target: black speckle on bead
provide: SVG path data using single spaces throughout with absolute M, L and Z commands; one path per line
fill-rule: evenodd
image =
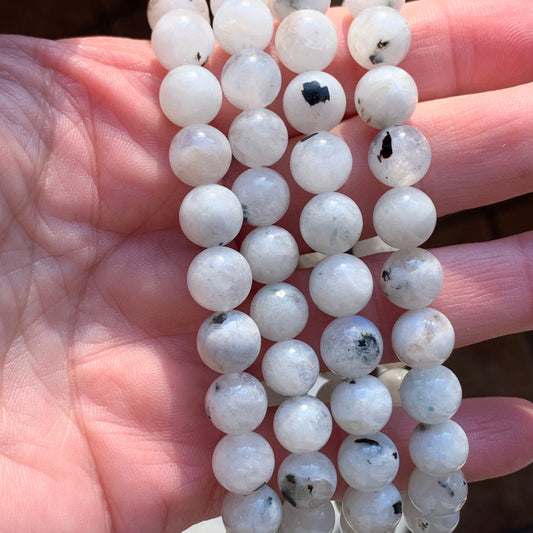
M 200 62 L 201 58 L 201 56 L 200 52 L 197 52 L 196 54 L 196 58 L 197 62 Z
M 391 272 L 388 270 L 383 270 L 382 274 L 381 275 L 383 281 L 386 282 L 390 281 L 391 279 Z
M 244 222 L 247 222 L 248 220 L 249 215 L 248 206 L 245 204 L 241 204 L 243 211 L 243 218 Z
M 269 495 L 265 501 L 265 507 L 270 507 L 272 504 L 273 500 L 274 499 L 270 496 Z
M 313 106 L 319 103 L 323 103 L 330 100 L 330 96 L 328 86 L 320 86 L 319 82 L 315 80 L 303 83 L 303 88 L 301 92 L 306 102 L 311 106 Z
M 362 444 L 369 445 L 375 447 L 381 448 L 381 445 L 376 441 L 372 439 L 366 438 L 355 439 L 354 443 L 358 444 Z
M 392 146 L 392 139 L 390 134 L 387 130 L 387 132 L 383 139 L 380 153 L 378 154 L 377 158 L 379 162 L 382 162 L 382 159 L 387 159 L 391 157 L 393 153 Z
M 300 142 L 304 142 L 318 134 L 318 132 L 314 132 L 314 133 L 309 134 L 303 137 L 300 141 Z
M 217 392 L 221 390 L 221 387 L 219 383 L 217 381 L 215 384 L 215 391 Z
M 307 489 L 310 495 L 311 493 L 312 495 L 313 489 L 313 484 L 309 484 L 307 485 Z
M 227 314 L 225 313 L 219 313 L 212 318 L 210 322 L 212 324 L 223 324 L 227 317 Z
M 447 489 L 447 492 L 449 496 L 453 498 L 455 496 L 455 492 L 453 490 L 449 485 L 447 481 L 440 481 L 439 479 L 438 483 L 441 487 Z
M 378 65 L 384 62 L 383 58 L 378 54 L 371 54 L 369 57 L 369 61 L 374 65 Z
M 395 514 L 401 514 L 402 512 L 402 501 L 400 500 L 392 505 L 393 509 Z
M 201 62 L 200 66 L 204 66 L 208 61 L 210 56 L 208 56 Z
M 424 531 L 430 527 L 430 525 L 429 523 L 424 521 L 421 519 L 419 519 L 418 522 L 418 526 L 420 530 Z
M 296 477 L 292 474 L 287 474 L 280 484 L 280 490 L 285 499 L 294 507 L 297 507 L 297 503 L 295 499 L 296 483 Z
M 384 41 L 380 40 L 377 44 L 377 48 L 381 50 L 382 49 L 387 47 L 390 43 L 390 41 Z
M 393 452 L 392 454 L 394 458 L 394 459 L 398 459 L 398 454 L 397 452 Z
M 356 345 L 355 348 L 356 352 L 363 360 L 367 361 L 375 359 L 379 357 L 380 353 L 380 348 L 377 340 L 374 334 L 367 332 L 362 332 L 360 336 L 356 341 Z

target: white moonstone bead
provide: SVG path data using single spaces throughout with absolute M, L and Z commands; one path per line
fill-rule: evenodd
M 212 54 L 214 47 L 214 35 L 210 25 L 199 13 L 190 9 L 177 9 L 163 15 L 157 23 L 152 33 L 151 42 L 153 52 L 160 63 L 169 70 L 184 65 L 204 65 Z
M 258 326 L 262 336 L 267 339 L 275 341 L 287 340 L 297 336 L 304 328 L 308 319 L 308 306 L 304 295 L 295 287 L 287 283 L 282 282 L 264 286 L 256 293 L 251 303 L 250 314 Z
M 225 135 L 217 129 L 206 124 L 195 124 L 183 128 L 174 136 L 169 149 L 169 159 L 173 171 L 182 182 L 193 187 L 218 182 L 226 173 L 229 168 L 232 156 L 230 144 Z
M 281 445 L 292 453 L 307 453 L 317 451 L 325 445 L 332 433 L 332 420 L 331 415 L 327 407 L 323 402 L 312 396 L 300 396 L 286 399 L 277 409 L 274 417 L 273 426 L 276 437 Z
M 346 107 L 346 97 L 341 84 L 332 76 L 324 72 L 315 70 L 302 73 L 292 79 L 285 91 L 283 98 L 283 108 L 286 119 L 295 129 L 303 133 L 307 134 L 321 130 L 329 131 L 341 121 L 344 115 Z
M 275 60 L 269 55 L 261 50 L 255 49 L 244 49 L 231 56 L 225 64 L 221 74 L 221 84 L 223 92 L 228 101 L 240 109 L 245 110 L 266 107 L 276 99 L 281 87 L 281 72 Z
M 390 255 L 383 267 L 381 277 L 381 284 L 385 294 L 390 301 L 399 307 L 406 309 L 419 309 L 427 306 L 440 294 L 444 281 L 442 266 L 436 257 L 426 250 L 418 248 L 412 249 L 398 250 Z
M 379 132 L 370 145 L 368 155 L 368 161 L 371 172 L 381 182 L 391 187 L 400 187 L 414 185 L 426 174 L 431 162 L 431 148 L 425 136 L 419 130 L 407 125 L 400 125 L 387 128 Z
M 347 196 L 337 192 L 329 192 L 314 196 L 304 207 L 300 216 L 300 231 L 305 242 L 313 249 L 321 253 L 328 255 L 344 252 L 351 248 L 358 240 L 361 234 L 363 222 L 361 213 L 356 203 Z
M 277 162 L 285 152 L 288 142 L 288 132 L 283 120 L 275 113 L 267 109 L 262 108 L 244 111 L 235 118 L 229 128 L 228 135 L 234 157 L 242 164 L 251 167 L 270 166 Z
M 450 419 L 442 423 L 433 425 L 420 424 L 414 429 L 409 441 L 409 450 L 411 458 L 418 469 L 432 476 L 443 476 L 460 469 L 465 464 L 469 449 L 468 439 L 463 429 L 455 422 Z
M 323 361 L 332 372 L 348 378 L 359 378 L 368 374 L 374 370 L 380 361 L 383 353 L 383 341 L 380 333 L 376 326 L 366 318 L 357 315 L 338 318 L 332 321 L 325 329 L 321 337 L 320 350 Z
M 225 0 L 216 13 L 213 20 L 213 29 L 217 41 L 227 53 L 234 54 L 246 48 L 265 49 L 270 42 L 273 32 L 273 18 L 267 6 L 259 0 Z
M 262 167 L 253 169 L 249 169 L 240 174 L 232 186 L 232 190 L 240 200 L 243 209 L 244 221 L 253 226 L 269 226 L 281 219 L 287 210 L 290 202 L 290 193 L 288 185 L 284 178 L 277 172 L 269 168 Z
M 282 505 L 278 496 L 272 488 L 266 485 L 248 495 L 240 495 L 228 492 L 223 501 L 221 514 L 226 530 L 232 533 L 276 533 L 281 523 L 282 517 Z
M 408 414 L 420 422 L 427 424 L 438 424 L 445 421 L 453 416 L 459 408 L 462 397 L 462 390 L 459 380 L 453 372 L 444 366 L 437 366 L 429 369 L 411 369 L 403 381 L 400 390 L 402 405 Z
M 250 494 L 269 481 L 273 473 L 275 461 L 273 451 L 267 440 L 255 432 L 241 435 L 227 435 L 218 442 L 213 453 L 212 464 L 214 474 L 218 482 L 229 491 L 239 494 Z
M 412 533 L 452 533 L 456 528 L 459 522 L 460 512 L 458 511 L 447 516 L 439 517 L 427 515 L 419 511 L 412 503 L 408 497 L 403 499 L 403 511 L 405 521 Z
M 411 187 L 398 187 L 387 191 L 376 202 L 373 213 L 373 222 L 377 235 L 386 243 L 395 248 L 411 248 L 419 246 L 427 240 L 432 234 L 436 224 L 437 216 L 435 207 L 430 197 L 421 190 Z
M 346 182 L 351 173 L 353 160 L 349 146 L 343 139 L 329 132 L 321 131 L 307 135 L 294 145 L 290 159 L 290 167 L 292 176 L 296 182 L 302 189 L 315 194 L 336 191 Z
M 406 71 L 394 66 L 381 66 L 372 69 L 362 76 L 355 89 L 355 105 L 358 113 L 362 120 L 372 127 L 382 129 L 406 122 L 414 111 L 418 100 L 418 93 L 416 84 L 413 79 Z
M 216 184 L 208 184 L 196 187 L 189 192 L 182 201 L 179 211 L 179 220 L 182 231 L 189 240 L 200 246 L 206 247 L 221 246 L 233 240 L 242 227 L 243 219 L 242 207 L 238 198 L 229 188 Z
M 362 492 L 350 487 L 346 491 L 342 503 L 342 511 L 348 523 L 359 533 L 390 533 L 401 519 L 402 513 L 402 500 L 399 492 L 394 485 L 390 484 L 378 490 L 370 492 Z
M 293 236 L 286 230 L 277 226 L 259 227 L 249 233 L 243 241 L 240 249 L 241 253 L 247 260 L 251 268 L 254 280 L 264 284 L 269 284 L 283 281 L 293 273 L 297 266 L 299 258 L 298 246 Z
M 330 6 L 330 0 L 269 0 L 270 9 L 274 17 L 281 20 L 293 12 L 304 9 L 312 9 L 320 12 L 325 13 Z
M 222 90 L 216 77 L 209 71 L 201 66 L 193 65 L 184 65 L 168 71 L 161 84 L 159 94 L 160 105 L 163 112 L 168 119 L 175 124 L 182 127 L 191 125 L 211 122 L 219 112 L 222 102 Z
M 209 9 L 206 0 L 150 0 L 148 4 L 147 13 L 147 18 L 151 29 L 153 30 L 159 19 L 165 14 L 176 9 L 191 9 L 196 11 L 201 14 L 204 19 L 209 23 Z
M 197 335 L 197 349 L 201 359 L 208 367 L 220 373 L 230 373 L 241 372 L 250 366 L 256 359 L 259 354 L 261 345 L 261 338 L 259 330 L 254 321 L 246 314 L 236 310 L 232 310 L 224 313 L 215 313 L 202 322 Z
M 339 383 L 332 393 L 330 406 L 333 418 L 342 429 L 352 435 L 362 436 L 372 434 L 381 430 L 389 420 L 392 412 L 392 402 L 390 394 L 385 386 L 376 378 L 372 376 L 365 376 L 360 378 Z
M 319 452 L 298 454 L 291 454 L 284 459 L 279 468 L 277 480 L 280 492 L 291 505 L 297 508 L 316 508 L 330 501 L 334 494 L 337 484 L 337 473 L 334 465 L 325 455 Z
M 340 446 L 337 458 L 339 472 L 345 481 L 352 487 L 361 491 L 375 491 L 392 482 L 399 470 L 399 456 L 397 448 L 389 437 L 382 433 L 377 433 L 364 437 L 356 437 L 349 435 Z
M 335 526 L 335 511 L 332 503 L 328 502 L 316 508 L 306 509 L 299 509 L 292 506 L 288 501 L 283 504 L 283 515 L 280 533 L 332 533 Z
M 290 14 L 280 23 L 275 36 L 275 49 L 280 60 L 290 71 L 298 73 L 313 70 L 322 70 L 328 66 L 334 58 L 337 48 L 337 33 L 333 22 L 322 13 L 312 9 L 301 9 Z
M 325 313 L 337 317 L 353 315 L 357 313 L 366 306 L 371 297 L 373 288 L 373 279 L 370 271 L 364 262 L 351 254 L 342 253 L 329 256 L 320 261 L 313 269 L 309 281 L 309 287 L 310 295 L 315 305 Z
M 357 17 L 362 11 L 371 7 L 378 6 L 388 6 L 398 10 L 400 10 L 404 4 L 406 0 L 345 0 L 344 5 L 349 10 L 353 17 Z
M 246 260 L 241 254 L 230 248 L 224 247 L 213 247 L 200 252 L 190 263 L 187 273 L 187 285 L 192 298 L 201 306 L 212 311 L 228 311 L 238 306 L 249 294 L 252 283 L 252 275 L 251 270 Z
M 208 417 L 216 428 L 228 434 L 242 434 L 251 432 L 264 420 L 268 406 L 267 395 L 261 382 L 247 372 L 226 374 L 219 376 L 210 386 L 205 397 L 205 409 Z
M 308 344 L 296 339 L 292 339 L 273 344 L 264 354 L 262 362 L 262 373 L 266 383 L 272 390 L 283 396 L 298 396 L 306 394 L 313 386 L 318 378 L 320 365 L 316 353 Z

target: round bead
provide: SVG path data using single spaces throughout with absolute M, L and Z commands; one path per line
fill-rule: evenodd
M 209 9 L 206 0 L 150 0 L 148 4 L 147 15 L 148 21 L 151 29 L 155 29 L 154 28 L 160 18 L 165 14 L 176 9 L 191 9 L 196 11 L 201 14 L 204 19 L 209 23 Z
M 212 464 L 214 474 L 218 482 L 228 491 L 243 495 L 250 494 L 267 483 L 273 474 L 275 461 L 273 451 L 266 439 L 256 433 L 249 433 L 241 435 L 227 435 L 218 442 L 213 453 Z
M 418 100 L 418 93 L 416 84 L 411 76 L 403 70 L 394 66 L 380 66 L 369 71 L 360 78 L 355 90 L 355 105 L 358 113 L 362 120 L 372 127 L 382 129 L 406 122 L 414 111 Z
M 277 226 L 268 226 L 255 229 L 246 236 L 241 246 L 241 253 L 247 260 L 251 268 L 254 280 L 265 284 L 269 284 L 283 281 L 293 273 L 297 266 L 299 258 L 299 251 L 296 241 L 288 231 Z
M 344 516 L 351 527 L 359 533 L 390 533 L 401 519 L 402 513 L 402 500 L 399 492 L 394 485 L 390 484 L 381 489 L 371 492 L 362 492 L 350 487 L 346 490 L 345 495 L 342 501 L 342 511 Z
M 280 499 L 271 487 L 266 485 L 248 495 L 239 495 L 230 492 L 226 494 L 222 506 L 222 516 L 223 522 L 227 530 L 233 533 L 276 533 L 281 523 L 282 517 L 282 505 Z
M 317 451 L 325 445 L 331 435 L 332 427 L 332 420 L 330 412 L 324 403 L 312 396 L 300 396 L 286 399 L 277 409 L 274 417 L 273 426 L 276 437 L 281 445 L 292 453 L 307 453 Z
M 344 6 L 349 10 L 353 17 L 357 17 L 362 11 L 371 7 L 378 6 L 388 6 L 393 8 L 397 10 L 401 9 L 405 2 L 405 0 L 346 0 Z
M 310 295 L 315 305 L 325 313 L 337 317 L 354 315 L 366 306 L 372 296 L 373 282 L 371 272 L 362 260 L 350 254 L 335 254 L 325 258 L 313 268 L 309 282 Z
M 184 65 L 171 70 L 167 74 L 160 85 L 159 99 L 161 108 L 166 117 L 175 124 L 182 127 L 194 124 L 211 122 L 219 112 L 222 102 L 222 91 L 216 77 L 205 68 L 195 65 Z
M 431 149 L 428 141 L 420 131 L 408 125 L 400 125 L 387 128 L 379 132 L 372 142 L 369 148 L 368 161 L 371 172 L 381 182 L 391 187 L 401 187 L 415 184 L 426 174 L 431 162 Z
M 333 372 L 348 378 L 358 378 L 366 375 L 373 371 L 381 360 L 383 349 L 383 341 L 380 333 L 376 326 L 366 318 L 359 316 L 349 316 L 335 319 L 326 327 L 321 337 L 320 348 L 322 358 L 327 367 Z
M 392 402 L 390 394 L 385 386 L 376 378 L 372 376 L 364 376 L 356 380 L 344 381 L 338 384 L 332 393 L 330 406 L 333 418 L 340 427 L 349 434 L 361 436 L 372 434 L 381 430 L 389 420 L 392 412 Z
M 282 119 L 275 113 L 267 109 L 257 109 L 244 111 L 236 117 L 230 126 L 228 136 L 234 157 L 242 164 L 251 167 L 270 166 L 277 162 L 285 152 L 288 142 L 288 132 Z
M 382 433 L 377 433 L 364 437 L 355 437 L 350 435 L 344 440 L 339 449 L 337 460 L 339 472 L 345 481 L 352 487 L 361 491 L 372 491 L 377 490 L 392 482 L 399 470 L 399 457 L 397 448 L 389 437 Z
M 304 9 L 312 9 L 320 12 L 325 13 L 330 6 L 330 0 L 270 0 L 269 5 L 274 17 L 281 20 L 293 12 Z
M 224 247 L 213 247 L 203 251 L 194 258 L 190 264 L 187 273 L 187 285 L 192 298 L 201 306 L 212 311 L 228 311 L 242 303 L 249 293 L 252 285 L 252 275 L 251 270 L 245 258 L 239 253 L 232 249 Z
M 235 194 L 229 189 L 217 184 L 209 184 L 199 186 L 191 190 L 182 201 L 179 211 L 179 220 L 182 231 L 189 240 L 200 246 L 206 247 L 221 246 L 233 240 L 240 230 L 243 222 L 243 215 L 241 203 Z
M 275 36 L 275 45 L 277 54 L 281 62 L 291 71 L 297 73 L 313 70 L 322 70 L 328 66 L 334 58 L 337 48 L 337 33 L 333 22 L 322 13 L 312 9 L 301 9 L 290 14 L 280 23 Z
M 283 98 L 283 108 L 286 120 L 297 130 L 306 134 L 321 130 L 328 131 L 341 122 L 346 108 L 346 97 L 341 84 L 332 76 L 324 72 L 315 70 L 302 73 L 295 77 L 286 88 Z
M 206 414 L 217 429 L 229 434 L 242 434 L 251 432 L 262 422 L 266 414 L 268 405 L 267 396 L 263 386 L 257 379 L 248 373 L 243 372 L 221 375 L 210 385 L 205 398 L 205 406 Z
M 452 325 L 446 316 L 441 312 L 431 308 L 424 308 L 405 312 L 397 320 L 392 328 L 391 337 L 392 346 L 398 358 L 408 366 L 416 368 L 430 368 L 443 363 L 451 355 L 455 342 L 455 333 Z
M 452 533 L 456 528 L 458 524 L 460 516 L 459 511 L 444 517 L 429 516 L 420 512 L 412 503 L 409 498 L 405 498 L 403 502 L 403 509 L 405 521 L 412 533 Z
M 390 301 L 399 307 L 406 309 L 418 309 L 428 306 L 439 294 L 442 288 L 444 280 L 443 271 L 440 263 L 434 255 L 424 249 L 415 248 L 396 251 L 391 254 L 384 264 L 381 275 L 381 284 L 385 294 Z
M 272 169 L 262 167 L 244 171 L 234 182 L 232 190 L 240 200 L 243 209 L 244 221 L 253 226 L 268 226 L 276 222 L 283 217 L 288 208 L 290 200 L 290 194 L 288 184 L 280 174 Z
M 251 303 L 250 314 L 258 326 L 262 336 L 267 339 L 275 341 L 287 340 L 297 336 L 306 325 L 308 317 L 308 306 L 304 295 L 295 287 L 287 283 L 278 283 L 265 286 L 256 293 Z
M 235 107 L 246 110 L 265 107 L 274 101 L 281 88 L 281 73 L 277 64 L 271 56 L 261 50 L 253 49 L 244 49 L 231 56 L 225 64 L 221 74 L 221 84 L 224 95 Z
M 262 362 L 262 374 L 267 385 L 275 392 L 283 396 L 297 396 L 306 394 L 315 384 L 319 374 L 319 360 L 314 350 L 307 344 L 299 340 L 293 339 L 276 343 L 269 348 L 264 355 Z
M 310 509 L 299 509 L 292 506 L 288 501 L 283 504 L 283 515 L 281 527 L 281 533 L 332 533 L 335 526 L 335 511 L 332 503 L 328 502 L 319 507 Z
M 278 485 L 281 493 L 290 504 L 297 508 L 315 508 L 328 502 L 332 499 L 337 485 L 337 477 L 336 470 L 333 464 L 326 456 L 319 452 L 298 454 L 291 454 L 284 459 L 279 468 L 278 475 Z
M 397 187 L 386 192 L 379 198 L 374 207 L 373 218 L 374 227 L 379 237 L 386 243 L 395 248 L 411 248 L 419 246 L 431 236 L 436 224 L 437 216 L 435 207 L 429 196 L 420 190 L 412 187 Z
M 225 135 L 217 129 L 206 124 L 197 124 L 184 127 L 174 137 L 169 148 L 169 159 L 173 171 L 180 180 L 190 186 L 196 186 L 218 182 L 226 173 L 229 168 L 232 156 L 230 144 Z
M 292 176 L 298 185 L 303 189 L 314 194 L 336 191 L 346 182 L 351 172 L 353 163 L 350 148 L 344 140 L 330 132 L 320 131 L 306 136 L 294 145 L 290 159 L 290 167 Z
M 409 450 L 411 458 L 418 469 L 432 476 L 443 476 L 460 469 L 466 462 L 469 448 L 468 439 L 463 429 L 455 421 L 448 420 L 443 423 L 432 425 L 419 424 L 413 431 L 409 444 Z
M 351 248 L 358 240 L 361 234 L 363 222 L 361 213 L 356 203 L 347 196 L 337 192 L 329 192 L 314 196 L 304 207 L 300 216 L 300 231 L 305 242 L 313 249 L 321 253 L 328 255 L 344 252 Z
M 201 359 L 211 369 L 220 373 L 230 373 L 241 372 L 250 366 L 256 359 L 259 354 L 261 345 L 261 338 L 259 330 L 254 321 L 246 314 L 236 310 L 232 310 L 224 313 L 215 313 L 206 319 L 200 327 L 197 336 L 197 349 Z

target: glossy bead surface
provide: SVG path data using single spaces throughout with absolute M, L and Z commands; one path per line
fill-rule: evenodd
M 405 521 L 412 533 L 452 533 L 456 528 L 459 522 L 460 514 L 458 511 L 447 516 L 439 517 L 427 515 L 418 510 L 407 497 L 403 502 L 403 509 Z
M 346 0 L 345 5 L 346 7 L 355 18 L 364 10 L 371 7 L 378 6 L 388 6 L 398 10 L 400 10 L 404 4 L 406 0 Z
M 306 509 L 299 509 L 292 506 L 288 501 L 283 504 L 283 515 L 281 527 L 281 533 L 332 533 L 335 525 L 335 511 L 332 503 L 328 502 L 316 508 Z
M 196 11 L 201 14 L 204 19 L 209 23 L 209 8 L 205 0 L 150 0 L 148 4 L 147 13 L 147 18 L 151 29 L 153 30 L 159 19 L 165 14 L 176 9 L 191 9 Z
M 330 0 L 270 0 L 269 5 L 272 13 L 275 18 L 281 20 L 293 12 L 304 9 L 311 9 L 316 10 L 324 14 L 330 6 Z

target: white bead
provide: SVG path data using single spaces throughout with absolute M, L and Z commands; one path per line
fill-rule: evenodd
M 407 186 L 415 184 L 426 174 L 431 162 L 431 149 L 428 141 L 420 131 L 408 125 L 400 125 L 387 128 L 379 132 L 372 142 L 369 148 L 368 159 L 370 170 L 377 179 L 390 187 Z
M 443 517 L 429 516 L 419 511 L 412 503 L 408 497 L 403 500 L 403 509 L 405 521 L 412 533 L 452 533 L 456 528 L 458 524 L 460 516 L 459 511 Z
M 305 242 L 313 249 L 321 253 L 328 255 L 344 252 L 351 248 L 358 240 L 361 234 L 363 221 L 361 213 L 356 203 L 347 196 L 337 192 L 329 192 L 314 196 L 304 207 L 300 216 L 300 231 Z
M 335 511 L 332 503 L 328 502 L 317 508 L 309 509 L 299 509 L 295 508 L 286 501 L 283 505 L 283 515 L 280 533 L 332 533 L 335 525 Z
M 379 6 L 365 9 L 354 19 L 350 26 L 347 37 L 348 47 L 351 55 L 358 64 L 367 69 L 373 68 L 379 65 L 396 65 L 400 63 L 408 52 L 411 40 L 411 33 L 406 19 L 395 9 L 385 6 Z
M 329 132 L 321 131 L 306 136 L 294 145 L 290 159 L 290 167 L 292 176 L 296 182 L 302 189 L 315 194 L 336 191 L 346 182 L 352 170 L 352 155 L 349 147 L 343 139 Z
M 281 523 L 282 517 L 282 505 L 278 496 L 270 486 L 266 485 L 248 495 L 240 495 L 229 492 L 225 496 L 222 506 L 222 519 L 227 531 L 234 533 L 276 533 Z
M 407 311 L 398 318 L 392 329 L 391 336 L 392 347 L 400 360 L 410 367 L 419 368 L 430 368 L 441 364 L 451 355 L 455 342 L 455 336 L 453 326 L 444 314 L 432 308 L 424 308 L 417 310 Z
M 312 9 L 301 9 L 290 14 L 280 23 L 275 36 L 275 47 L 278 56 L 283 65 L 293 72 L 300 73 L 312 70 L 322 70 L 328 66 L 334 58 L 337 48 L 337 33 L 333 22 L 322 13 Z
M 330 412 L 324 403 L 312 396 L 299 396 L 285 400 L 276 411 L 273 423 L 274 432 L 279 443 L 292 453 L 307 453 L 317 451 L 325 445 L 331 435 L 332 427 L 332 420 Z
M 342 511 L 348 523 L 359 533 L 390 533 L 401 519 L 402 513 L 402 500 L 399 492 L 394 485 L 390 484 L 377 491 L 369 492 L 362 492 L 350 487 L 346 490 L 342 503 Z
M 299 258 L 298 246 L 294 238 L 287 230 L 277 226 L 258 227 L 248 234 L 243 241 L 240 249 L 241 253 L 247 260 L 251 268 L 254 280 L 264 284 L 274 283 L 283 281 L 293 273 L 297 266 Z
M 250 366 L 256 359 L 259 354 L 261 345 L 261 338 L 259 330 L 254 321 L 246 314 L 236 310 L 232 310 L 225 313 L 216 313 L 207 318 L 200 327 L 197 336 L 197 349 L 201 359 L 208 367 L 220 373 L 228 373 L 241 372 Z
M 437 424 L 445 421 L 455 414 L 461 403 L 462 393 L 460 382 L 453 372 L 444 366 L 437 366 L 429 369 L 412 369 L 403 380 L 400 391 L 402 401 L 402 405 L 408 414 L 420 422 L 427 424 Z
M 213 21 L 213 28 L 216 39 L 220 46 L 229 54 L 234 54 L 246 48 L 254 48 L 262 50 L 269 44 L 273 33 L 273 18 L 268 8 L 259 0 L 227 0 L 218 8 Z
M 182 201 L 179 211 L 179 220 L 182 231 L 188 239 L 198 245 L 203 247 L 222 246 L 233 240 L 239 232 L 242 226 L 243 218 L 242 206 L 236 195 L 229 189 L 217 184 L 209 184 L 196 187 L 189 192 Z
M 288 185 L 284 178 L 277 172 L 268 168 L 261 167 L 253 169 L 249 169 L 240 174 L 233 184 L 232 189 L 241 202 L 244 216 L 244 221 L 253 226 L 268 226 L 273 224 L 283 217 L 288 208 L 290 200 L 290 194 Z
M 328 131 L 341 122 L 346 108 L 346 97 L 341 84 L 332 76 L 324 72 L 315 70 L 302 73 L 292 79 L 285 91 L 283 98 L 283 108 L 286 120 L 297 130 L 306 134 L 321 130 Z
M 251 432 L 262 422 L 266 414 L 268 405 L 267 396 L 263 386 L 257 379 L 247 372 L 226 374 L 219 376 L 210 386 L 205 397 L 205 409 L 208 417 L 216 428 L 228 434 L 242 434 Z
M 361 491 L 372 491 L 377 490 L 392 482 L 399 470 L 399 456 L 397 448 L 389 437 L 382 433 L 376 433 L 365 437 L 360 438 L 349 435 L 340 446 L 337 458 L 339 472 L 345 481 L 352 487 Z
M 388 6 L 398 10 L 405 4 L 405 0 L 345 0 L 344 5 L 349 10 L 353 17 L 357 17 L 362 11 L 371 7 L 378 6 Z
M 366 375 L 374 370 L 381 359 L 383 351 L 383 341 L 380 333 L 376 326 L 366 318 L 359 316 L 348 316 L 333 320 L 325 329 L 321 337 L 320 350 L 323 361 L 332 372 L 348 378 L 358 378 Z
M 150 27 L 153 30 L 159 19 L 165 14 L 176 9 L 191 9 L 197 11 L 209 23 L 209 8 L 205 0 L 149 0 L 147 11 L 147 16 Z
M 242 303 L 249 293 L 252 285 L 252 276 L 250 268 L 245 258 L 239 253 L 232 249 L 224 247 L 214 247 L 205 250 L 198 254 L 190 264 L 187 273 L 187 285 L 192 298 L 201 306 L 212 311 L 228 311 Z
M 442 423 L 433 425 L 420 424 L 414 429 L 409 441 L 409 451 L 413 462 L 419 470 L 433 476 L 443 476 L 460 469 L 466 461 L 468 454 L 469 446 L 467 437 L 463 429 L 455 422 L 450 419 Z
M 339 383 L 332 393 L 330 406 L 333 418 L 342 429 L 352 435 L 364 436 L 380 431 L 388 421 L 392 412 L 392 400 L 386 387 L 376 378 L 372 376 L 365 376 L 360 378 Z
M 193 187 L 206 184 L 218 182 L 226 173 L 229 168 L 232 156 L 230 144 L 225 135 L 217 129 L 206 124 L 195 124 L 183 128 L 174 136 L 169 149 L 169 159 L 173 171 L 182 182 Z
M 214 47 L 214 35 L 210 25 L 199 13 L 190 9 L 177 9 L 163 15 L 157 23 L 152 33 L 151 40 L 152 49 L 159 62 L 168 70 L 184 65 L 204 65 L 212 54 Z
M 225 64 L 221 74 L 221 84 L 224 95 L 234 106 L 245 110 L 266 107 L 276 99 L 281 87 L 281 73 L 277 64 L 271 56 L 259 49 L 244 49 L 231 56 Z
M 256 433 L 248 433 L 241 435 L 227 435 L 218 442 L 213 453 L 212 464 L 214 474 L 218 482 L 229 491 L 239 494 L 250 494 L 259 488 L 271 478 L 274 470 L 274 456 L 271 446 L 263 437 Z
M 250 314 L 258 326 L 262 336 L 267 339 L 275 341 L 287 340 L 297 336 L 306 325 L 308 317 L 308 306 L 304 296 L 296 287 L 284 282 L 264 286 L 256 293 L 251 303 Z
M 461 470 L 442 476 L 433 476 L 426 474 L 416 468 L 410 476 L 408 492 L 410 500 L 415 507 L 424 514 L 432 516 L 443 517 L 455 513 L 460 510 L 466 501 L 468 489 L 467 483 Z
M 442 266 L 435 256 L 426 250 L 418 248 L 413 249 L 399 250 L 391 254 L 383 266 L 381 277 L 381 284 L 385 294 L 390 301 L 399 307 L 406 309 L 419 309 L 427 306 L 440 294 L 444 281 Z
M 318 358 L 314 350 L 307 344 L 299 340 L 292 339 L 276 343 L 269 348 L 264 355 L 262 362 L 262 373 L 266 383 L 272 390 L 283 396 L 297 396 L 306 394 L 314 385 L 318 377 L 320 367 Z
M 279 468 L 277 479 L 280 492 L 293 507 L 300 508 L 316 508 L 330 501 L 333 497 L 337 484 L 337 477 L 336 470 L 332 462 L 323 454 L 319 452 L 298 454 L 291 454 L 284 459 Z
M 269 5 L 272 13 L 275 18 L 281 20 L 293 12 L 304 9 L 311 9 L 316 10 L 324 14 L 330 6 L 330 0 L 270 0 Z
M 263 108 L 244 111 L 235 118 L 229 128 L 228 135 L 234 157 L 242 164 L 251 167 L 270 166 L 277 162 L 285 152 L 288 142 L 288 132 L 282 119 L 276 113 Z
M 385 192 L 376 202 L 373 213 L 373 224 L 378 236 L 386 243 L 395 248 L 410 248 L 419 246 L 427 240 L 432 234 L 436 224 L 437 216 L 435 207 L 430 197 L 421 190 L 411 187 L 398 187 Z
M 161 109 L 167 118 L 176 125 L 183 127 L 194 124 L 211 122 L 219 112 L 222 102 L 222 91 L 216 77 L 209 71 L 201 66 L 193 65 L 184 65 L 169 71 L 161 83 L 159 97 Z
M 381 66 L 372 69 L 362 76 L 355 89 L 355 104 L 358 114 L 369 126 L 379 129 L 383 129 L 395 125 L 401 124 L 408 120 L 414 111 L 418 100 L 418 93 L 416 85 L 412 77 L 406 72 L 398 67 L 392 66 Z

